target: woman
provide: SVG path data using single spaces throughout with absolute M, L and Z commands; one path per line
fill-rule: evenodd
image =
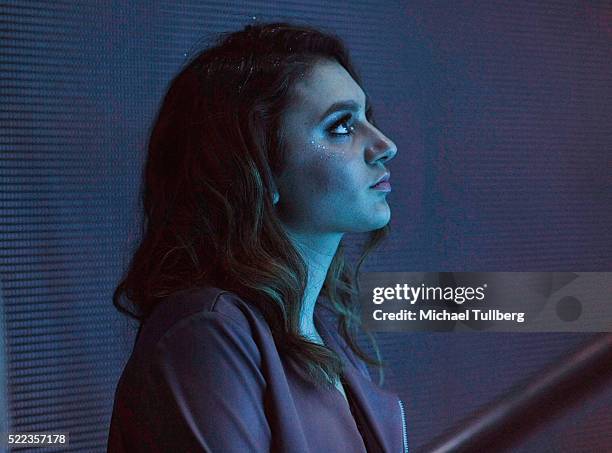
M 373 125 L 369 103 L 341 40 L 306 26 L 277 23 L 253 26 L 226 36 L 191 60 L 171 83 L 151 134 L 144 177 L 145 233 L 128 271 L 114 293 L 115 307 L 141 321 L 136 343 L 117 387 L 109 437 L 109 452 L 169 451 L 254 452 L 407 451 L 403 408 L 397 397 L 372 384 L 365 363 L 381 365 L 362 352 L 354 340 L 359 323 L 355 301 L 358 269 L 366 254 L 387 234 L 390 210 L 385 197 L 390 189 L 386 163 L 396 155 L 396 146 Z M 355 271 L 344 261 L 341 240 L 345 233 L 371 232 Z M 326 309 L 338 316 L 338 327 L 327 326 L 320 311 Z M 132 307 L 119 303 L 123 295 Z

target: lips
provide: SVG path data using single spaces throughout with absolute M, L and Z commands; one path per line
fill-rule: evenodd
M 389 182 L 390 176 L 390 174 L 391 173 L 387 172 L 381 176 L 377 181 L 376 183 L 369 187 L 372 189 L 377 191 L 386 193 L 391 191 L 391 186 Z
M 374 187 L 381 183 L 388 183 L 388 182 L 390 178 L 390 174 L 391 173 L 387 172 L 381 176 L 375 183 L 370 186 L 371 187 L 373 188 Z

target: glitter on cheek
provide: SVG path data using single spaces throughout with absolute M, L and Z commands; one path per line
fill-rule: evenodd
M 309 140 L 308 164 L 304 168 L 304 175 L 310 182 L 315 191 L 321 194 L 328 194 L 338 192 L 346 179 L 343 175 L 348 168 L 345 161 L 346 149 L 336 150 L 332 147 L 314 140 Z
M 310 144 L 312 145 L 314 152 L 318 155 L 319 159 L 324 160 L 328 160 L 333 158 L 344 157 L 345 153 L 345 150 L 335 151 L 331 150 L 325 145 L 318 143 L 311 139 Z

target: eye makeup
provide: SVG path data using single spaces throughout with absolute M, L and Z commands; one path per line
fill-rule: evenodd
M 355 125 L 348 122 L 352 119 L 352 115 L 347 113 L 347 114 L 343 115 L 340 119 L 332 124 L 332 126 L 327 129 L 328 133 L 333 136 L 339 137 L 353 134 L 355 130 Z M 343 133 L 333 132 L 343 125 L 347 132 Z

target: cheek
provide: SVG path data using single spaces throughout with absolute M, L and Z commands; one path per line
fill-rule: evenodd
M 347 154 L 346 150 L 331 147 L 311 140 L 308 155 L 308 162 L 303 164 L 304 175 L 314 191 L 318 193 L 328 193 L 337 192 L 343 189 L 347 189 L 350 184 L 351 178 L 351 173 L 349 164 L 347 160 Z

